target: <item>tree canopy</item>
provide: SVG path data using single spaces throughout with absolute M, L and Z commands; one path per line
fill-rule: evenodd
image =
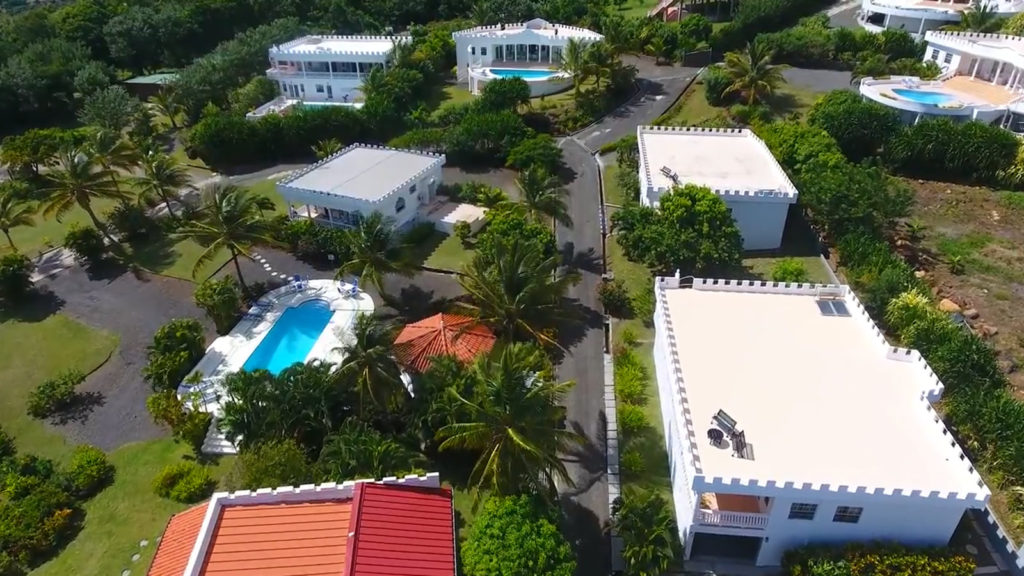
M 494 497 L 488 500 L 474 522 L 461 552 L 462 568 L 467 576 L 572 576 L 576 569 L 576 561 L 569 544 L 559 532 L 557 512 L 538 497 L 524 496 Z

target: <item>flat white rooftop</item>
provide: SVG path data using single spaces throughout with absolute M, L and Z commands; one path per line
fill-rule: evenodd
M 323 36 L 312 35 L 299 38 L 271 48 L 271 53 L 286 54 L 343 54 L 347 55 L 364 54 L 384 55 L 391 52 L 395 42 L 403 41 L 403 37 L 381 36 Z
M 663 295 L 690 413 L 700 472 L 710 481 L 713 477 L 755 480 L 759 483 L 829 484 L 834 491 L 840 487 L 913 491 L 958 492 L 960 500 L 973 493 L 978 499 L 989 493 L 958 448 L 944 432 L 923 393 L 939 395 L 941 386 L 915 352 L 890 348 L 850 291 L 841 287 L 850 316 L 823 315 L 813 291 L 803 291 L 808 295 L 743 291 L 702 286 L 703 280 L 695 280 L 695 288 L 663 288 Z M 752 460 L 734 457 L 731 447 L 714 447 L 706 436 L 713 417 L 721 409 L 737 421 L 755 455 Z M 889 350 L 901 350 L 903 360 L 890 358 Z
M 562 37 L 569 38 L 587 39 L 596 41 L 604 38 L 602 34 L 583 28 L 554 23 L 538 18 L 526 22 L 481 26 L 463 30 L 453 33 L 454 37 L 466 36 L 495 37 L 514 36 L 528 30 L 540 36 L 552 38 Z
M 373 202 L 384 197 L 397 188 L 414 179 L 436 164 L 444 162 L 444 157 L 426 153 L 374 146 L 353 145 L 328 158 L 294 174 L 281 181 L 278 185 L 319 193 L 346 197 Z
M 1024 65 L 1024 38 L 1009 35 L 1001 34 L 966 32 L 929 31 L 924 35 L 927 43 L 955 49 L 955 50 L 984 58 L 1007 62 L 1017 65 Z
M 674 182 L 671 176 L 663 172 L 663 168 L 676 175 L 680 184 L 690 183 L 707 187 L 718 194 L 772 191 L 783 196 L 796 198 L 796 189 L 762 141 L 747 129 L 713 129 L 709 128 L 640 126 L 637 131 L 641 168 L 641 190 L 667 190 L 673 188 Z

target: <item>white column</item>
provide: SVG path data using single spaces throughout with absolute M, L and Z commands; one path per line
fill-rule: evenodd
M 998 67 L 997 70 L 993 76 L 991 83 L 993 85 L 995 85 L 999 78 L 1003 69 L 1004 62 L 1000 62 Z
M 919 26 L 918 35 L 920 36 L 923 32 L 923 27 L 926 19 L 922 18 Z
M 305 67 L 306 62 L 304 61 L 300 61 L 300 65 L 303 75 L 303 79 L 306 79 L 306 65 Z
M 972 68 L 971 77 L 973 80 L 976 76 L 977 70 L 979 66 L 981 60 L 980 59 L 976 59 Z
M 1013 67 L 1007 82 L 1006 84 L 1006 88 L 1011 89 L 1011 88 L 1017 77 L 1019 72 L 1017 68 Z
M 886 14 L 884 20 L 883 24 L 883 28 L 888 28 L 888 27 L 890 16 L 889 14 Z

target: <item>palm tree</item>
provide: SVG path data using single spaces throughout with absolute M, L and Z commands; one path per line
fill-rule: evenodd
M 541 368 L 547 361 L 537 347 L 515 342 L 504 348 L 496 358 L 481 357 L 473 366 L 473 375 L 477 381 L 475 397 L 467 397 L 452 389 L 452 393 L 466 409 L 459 422 L 447 425 L 438 431 L 440 450 L 467 449 L 480 453 L 470 476 L 470 483 L 499 495 L 507 495 L 538 488 L 552 489 L 556 477 L 569 486 L 574 485 L 559 455 L 575 444 L 583 442 L 581 436 L 563 428 L 566 410 L 560 405 L 563 397 L 572 386 L 572 382 L 556 383 L 549 378 L 549 370 Z
M 572 220 L 569 214 L 565 199 L 566 190 L 560 186 L 557 177 L 551 175 L 541 167 L 532 166 L 519 174 L 516 183 L 521 192 L 521 202 L 531 216 L 539 219 L 543 217 L 551 218 L 553 225 L 557 222 L 568 228 L 572 228 Z
M 746 50 L 742 52 L 730 52 L 725 55 L 724 61 L 726 72 L 732 81 L 731 85 L 726 89 L 726 93 L 740 93 L 746 95 L 748 105 L 752 105 L 756 102 L 763 102 L 766 98 L 770 97 L 778 86 L 786 81 L 781 73 L 786 67 L 782 65 L 776 65 L 770 64 L 774 53 L 765 47 L 765 43 L 756 41 L 748 44 Z
M 368 314 L 361 314 L 355 319 L 350 340 L 341 347 L 334 350 L 344 355 L 337 374 L 340 378 L 352 378 L 358 392 L 361 415 L 365 414 L 365 410 L 371 402 L 380 407 L 385 408 L 403 397 L 404 386 L 401 380 L 401 371 L 391 354 L 395 333 L 392 325 Z
M 623 541 L 623 555 L 627 568 L 627 573 L 642 576 L 658 576 L 666 572 L 674 557 L 676 546 L 676 535 L 675 522 L 670 508 L 664 498 L 656 492 L 629 489 L 625 494 L 613 514 L 612 525 Z
M 601 80 L 606 77 L 610 80 L 612 73 L 616 66 L 616 56 L 610 45 L 604 42 L 595 42 L 588 46 L 586 52 L 586 63 L 585 67 L 589 69 L 591 75 L 595 77 L 597 90 L 601 88 Z
M 499 247 L 496 258 L 484 252 L 477 253 L 459 276 L 459 282 L 469 297 L 470 302 L 462 305 L 474 313 L 480 321 L 498 330 L 506 339 L 529 338 L 545 344 L 558 345 L 546 329 L 556 326 L 558 322 L 574 318 L 562 301 L 570 287 L 580 280 L 576 273 L 556 276 L 560 261 L 557 256 L 546 256 L 536 243 L 515 239 Z
M 386 274 L 410 275 L 415 268 L 408 259 L 405 246 L 401 242 L 400 236 L 387 219 L 376 211 L 368 217 L 361 219 L 358 226 L 345 232 L 346 243 L 351 247 L 351 258 L 341 265 L 336 275 L 339 279 L 347 274 L 356 275 L 363 284 L 370 283 L 379 293 L 384 294 L 383 279 Z
M 180 190 L 189 186 L 191 178 L 185 167 L 174 158 L 166 154 L 157 152 L 145 155 L 142 160 L 143 175 L 133 178 L 132 182 L 138 191 L 140 200 L 151 205 L 159 201 L 163 201 L 171 218 L 176 218 L 171 205 L 172 199 L 177 199 Z
M 10 235 L 10 230 L 19 226 L 35 226 L 34 215 L 36 211 L 36 204 L 10 193 L 0 194 L 0 229 L 3 233 L 12 251 L 17 252 L 17 249 Z
M 140 161 L 139 153 L 132 144 L 118 133 L 107 130 L 96 130 L 91 135 L 85 146 L 89 154 L 93 156 L 98 164 L 108 171 L 116 189 L 120 189 L 118 170 L 122 170 L 130 172 L 139 165 Z
M 105 225 L 97 216 L 93 208 L 93 202 L 99 200 L 125 201 L 130 199 L 128 193 L 120 190 L 116 183 L 112 170 L 103 167 L 96 158 L 81 148 L 66 148 L 57 154 L 52 169 L 46 173 L 47 184 L 43 189 L 47 196 L 43 203 L 42 212 L 45 217 L 55 216 L 58 221 L 70 210 L 77 205 L 85 211 L 95 227 L 112 245 L 116 245 L 116 241 L 109 233 Z
M 574 96 L 578 96 L 580 85 L 586 80 L 587 72 L 587 45 L 578 39 L 573 38 L 569 39 L 563 50 L 560 63 L 560 70 L 571 76 L 574 88 Z
M 989 33 L 998 32 L 1001 28 L 1003 24 L 1003 19 L 998 16 L 998 12 L 992 8 L 990 4 L 981 2 L 974 0 L 971 4 L 970 8 L 961 12 L 961 20 L 959 23 L 943 26 L 941 30 L 960 31 L 966 31 L 984 33 Z
M 319 161 L 334 155 L 342 149 L 342 143 L 333 137 L 328 139 L 319 141 L 311 147 Z
M 270 237 L 270 223 L 262 217 L 260 209 L 261 197 L 246 189 L 224 182 L 217 182 L 203 187 L 202 200 L 195 220 L 186 223 L 177 233 L 178 237 L 192 239 L 205 248 L 197 260 L 192 272 L 193 277 L 222 250 L 226 249 L 235 268 L 238 279 L 244 293 L 248 296 L 248 288 L 244 280 L 238 259 L 240 255 L 250 259 L 249 251 L 254 245 L 275 243 Z
M 163 89 L 152 96 L 149 101 L 160 113 L 168 118 L 172 129 L 176 130 L 178 127 L 176 119 L 183 111 L 182 105 L 178 102 L 176 93 L 171 89 Z

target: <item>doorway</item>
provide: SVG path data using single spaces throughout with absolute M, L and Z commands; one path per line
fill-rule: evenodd
M 730 561 L 756 563 L 762 542 L 762 537 L 739 536 L 703 533 L 694 533 L 694 538 L 690 553 L 690 559 L 707 558 L 729 559 Z

